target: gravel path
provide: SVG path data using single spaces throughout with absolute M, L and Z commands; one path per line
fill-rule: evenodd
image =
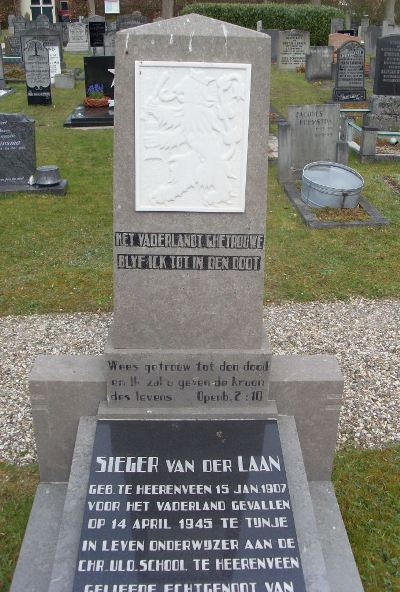
M 353 444 L 365 447 L 378 447 L 400 439 L 400 375 L 399 371 L 400 349 L 399 329 L 400 325 L 400 300 L 372 300 L 357 299 L 345 302 L 272 305 L 265 308 L 265 319 L 274 354 L 333 354 L 337 356 L 345 377 L 345 393 L 339 428 L 338 446 Z M 21 464 L 35 461 L 35 448 L 27 384 L 28 375 L 37 354 L 98 354 L 103 351 L 111 314 L 52 314 L 23 317 L 4 317 L 0 319 L 0 460 Z

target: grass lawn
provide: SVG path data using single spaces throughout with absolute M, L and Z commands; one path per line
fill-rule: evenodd
M 74 90 L 53 90 L 53 107 L 27 107 L 25 84 L 15 85 L 18 93 L 0 99 L 1 112 L 24 112 L 36 120 L 37 164 L 57 164 L 69 182 L 69 192 L 65 198 L 16 194 L 0 195 L 0 266 L 1 272 L 0 315 L 41 313 L 63 311 L 107 311 L 112 309 L 112 164 L 113 130 L 69 130 L 62 127 L 63 121 L 84 96 L 84 82 L 79 82 Z M 399 242 L 400 196 L 384 177 L 399 178 L 400 166 L 392 163 L 360 164 L 353 156 L 350 164 L 364 176 L 366 182 L 364 194 L 392 223 L 384 228 L 309 230 L 305 228 L 277 182 L 276 165 L 271 164 L 269 176 L 265 300 L 274 302 L 345 299 L 355 295 L 370 298 L 398 297 L 400 290 Z M 398 482 L 400 446 L 380 451 L 344 450 L 337 455 L 334 476 L 338 497 L 366 592 L 394 592 L 400 590 L 400 494 Z M 0 592 L 7 591 L 28 515 L 37 478 L 37 469 L 33 467 L 19 468 L 0 464 Z M 306 83 L 303 75 L 292 72 L 280 72 L 273 68 L 271 101 L 285 115 L 288 104 L 323 102 L 329 97 L 331 90 L 326 86 Z M 82 65 L 82 55 L 65 54 L 69 67 Z

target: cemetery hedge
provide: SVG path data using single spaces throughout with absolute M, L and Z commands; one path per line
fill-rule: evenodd
M 233 4 L 202 3 L 188 6 L 181 10 L 181 14 L 196 13 L 256 30 L 257 21 L 262 20 L 264 29 L 279 29 L 284 30 L 293 29 L 306 30 L 310 32 L 310 45 L 325 45 L 330 32 L 330 22 L 332 17 L 345 16 L 342 10 L 333 7 L 317 6 L 302 4 Z

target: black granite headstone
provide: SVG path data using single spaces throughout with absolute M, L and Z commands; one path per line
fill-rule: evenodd
M 350 36 L 356 36 L 356 31 L 352 29 L 343 30 L 342 28 L 342 30 L 338 30 L 337 33 Z
M 337 57 L 335 87 L 333 93 L 333 101 L 363 101 L 366 99 L 365 80 L 364 67 L 365 69 L 365 50 L 363 46 L 355 41 L 350 41 L 337 49 Z
M 0 188 L 5 186 L 26 184 L 35 171 L 36 167 L 35 140 L 35 122 L 22 113 L 0 113 Z
M 94 89 L 96 85 L 102 87 L 104 95 L 110 98 L 114 98 L 114 77 L 115 59 L 114 55 L 109 57 L 85 57 L 84 60 L 85 82 L 86 96 L 90 96 L 91 92 L 91 89 Z
M 246 592 L 264 592 L 281 590 L 306 591 L 277 422 L 273 420 L 235 421 L 118 421 L 104 420 L 98 422 L 93 452 L 89 483 L 75 573 L 74 592 L 102 590 L 125 590 L 153 592 L 215 591 Z
M 48 105 L 52 103 L 51 94 L 51 83 L 50 72 L 49 55 L 48 51 L 44 46 L 42 42 L 38 40 L 32 40 L 27 42 L 24 48 L 25 64 L 28 104 L 33 105 Z
M 375 71 L 374 88 L 374 94 L 379 95 L 385 95 L 400 96 L 400 35 L 392 35 L 385 37 L 379 38 L 377 42 Z
M 89 29 L 90 47 L 104 47 L 104 37 L 106 29 L 106 22 L 89 22 Z

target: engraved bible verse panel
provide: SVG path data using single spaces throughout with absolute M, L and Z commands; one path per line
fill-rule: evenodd
M 251 71 L 251 64 L 193 63 L 140 61 L 135 63 L 135 114 L 136 188 L 135 211 L 230 212 L 245 212 L 245 199 Z

